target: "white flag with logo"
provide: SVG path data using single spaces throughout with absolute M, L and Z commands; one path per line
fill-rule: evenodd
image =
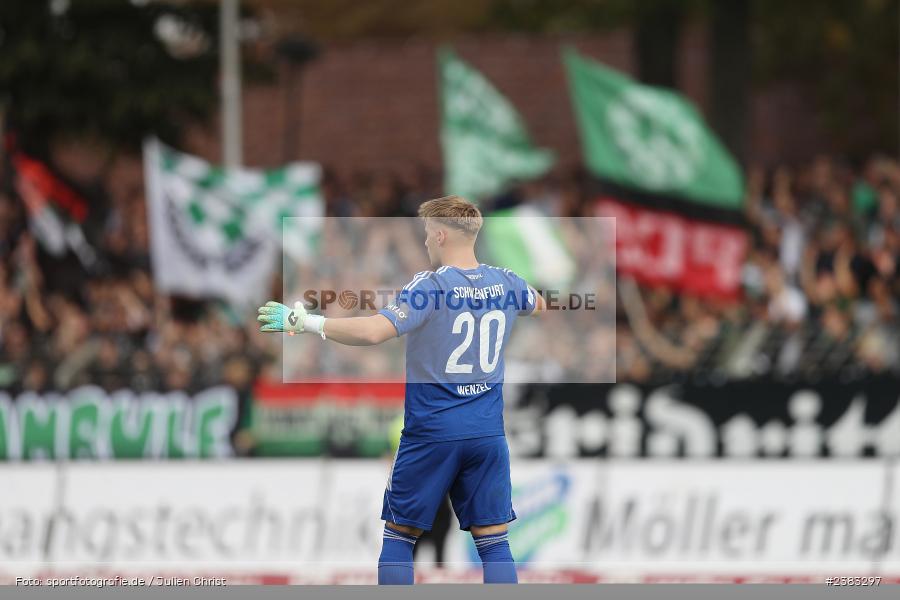
M 155 283 L 163 292 L 196 297 L 219 297 L 241 305 L 261 300 L 268 290 L 272 275 L 280 266 L 279 247 L 301 261 L 316 242 L 324 211 L 319 185 L 321 167 L 314 163 L 294 163 L 272 170 L 239 168 L 227 170 L 191 155 L 175 151 L 156 140 L 148 140 L 144 147 L 145 176 L 151 241 L 151 252 Z

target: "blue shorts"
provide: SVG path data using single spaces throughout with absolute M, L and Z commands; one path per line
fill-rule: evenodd
M 504 435 L 438 442 L 412 442 L 401 439 L 384 495 L 381 519 L 398 524 L 430 530 L 437 511 L 448 492 L 461 529 L 467 530 L 472 526 L 483 526 L 507 523 L 517 518 L 512 508 L 509 451 Z

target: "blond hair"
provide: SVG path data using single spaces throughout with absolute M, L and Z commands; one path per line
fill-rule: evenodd
M 419 217 L 426 219 L 433 219 L 448 226 L 458 229 L 473 237 L 478 233 L 483 223 L 483 219 L 479 210 L 474 204 L 459 196 L 451 195 L 427 201 L 420 205 L 418 212 Z

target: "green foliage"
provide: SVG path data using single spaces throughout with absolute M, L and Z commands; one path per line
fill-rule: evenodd
M 185 124 L 206 120 L 214 113 L 217 97 L 217 2 L 193 0 L 175 2 L 116 0 L 9 0 L 0 2 L 0 107 L 25 144 L 44 144 L 59 136 L 88 136 L 112 143 L 111 147 L 134 147 L 150 131 L 176 144 Z M 807 83 L 836 149 L 848 151 L 896 150 L 898 142 L 898 91 L 900 80 L 898 25 L 900 0 L 752 0 L 750 52 L 758 90 L 780 81 Z M 677 5 L 686 21 L 708 22 L 712 4 L 724 0 L 418 0 L 244 0 L 245 7 L 267 7 L 276 13 L 283 31 L 303 31 L 316 39 L 336 41 L 369 36 L 429 35 L 441 37 L 468 32 L 520 32 L 536 34 L 584 33 L 622 28 L 638 29 L 652 19 L 653 13 L 670 11 Z M 160 17 L 174 15 L 208 41 L 200 51 L 188 57 L 173 56 L 155 32 Z M 647 53 L 672 53 L 671 44 L 651 35 Z M 263 66 L 257 63 L 245 65 L 247 78 L 265 76 Z M 55 15 L 50 7 L 68 7 Z
M 659 12 L 668 12 L 674 8 L 686 14 L 695 13 L 701 3 L 697 0 L 569 0 L 562 2 L 558 0 L 493 0 L 487 27 L 493 29 L 542 33 L 570 33 L 600 31 L 623 27 L 633 27 L 642 19 Z
M 824 129 L 833 141 L 833 149 L 856 154 L 867 154 L 874 150 L 893 151 L 898 150 L 898 111 L 900 83 L 900 13 L 900 0 L 752 0 L 749 25 L 751 33 L 749 50 L 754 71 L 754 83 L 758 91 L 780 81 L 805 84 L 816 104 L 814 108 L 823 120 Z M 640 33 L 642 24 L 653 23 L 653 13 L 664 14 L 679 6 L 686 19 L 709 23 L 713 4 L 724 0 L 494 0 L 480 29 L 537 33 L 590 32 L 626 27 Z M 662 35 L 650 37 L 646 59 L 672 52 Z
M 477 31 L 483 26 L 493 0 L 247 0 L 247 5 L 266 9 L 278 15 L 278 22 L 286 30 L 299 30 L 317 40 L 340 41 L 365 37 L 396 37 L 413 35 L 438 37 L 462 31 Z
M 186 123 L 208 118 L 217 99 L 216 74 L 216 3 L 172 6 L 157 2 L 133 3 L 127 0 L 74 0 L 52 4 L 44 0 L 21 1 L 0 2 L 0 96 L 8 126 L 18 133 L 23 144 L 37 152 L 45 150 L 50 140 L 63 136 L 86 136 L 102 140 L 114 147 L 136 148 L 145 134 L 153 133 L 174 141 Z M 160 18 L 169 15 L 203 41 L 189 58 L 176 58 L 155 33 Z M 50 7 L 57 6 L 57 15 Z
M 753 49 L 757 80 L 764 84 L 779 81 L 798 81 L 806 83 L 813 92 L 828 132 L 833 136 L 836 147 L 852 153 L 867 153 L 873 150 L 896 151 L 898 142 L 898 88 L 900 84 L 900 40 L 898 36 L 898 0 L 757 0 L 753 6 Z

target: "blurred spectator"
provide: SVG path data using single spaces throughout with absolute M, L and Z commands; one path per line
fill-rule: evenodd
M 747 170 L 746 220 L 752 242 L 742 274 L 745 298 L 739 303 L 704 301 L 657 288 L 628 289 L 630 303 L 620 299 L 616 323 L 587 340 L 592 356 L 575 356 L 568 341 L 579 331 L 522 333 L 553 346 L 553 351 L 518 357 L 545 378 L 563 377 L 575 367 L 598 378 L 609 378 L 591 360 L 606 364 L 614 352 L 618 380 L 648 381 L 703 374 L 733 377 L 835 373 L 896 372 L 900 369 L 900 164 L 881 156 L 869 159 L 857 173 L 842 162 L 820 156 L 807 165 Z M 89 274 L 46 256 L 29 232 L 24 209 L 13 193 L 0 193 L 0 388 L 7 390 L 65 390 L 90 382 L 111 391 L 124 387 L 140 390 L 195 390 L 225 382 L 248 394 L 259 373 L 280 376 L 277 339 L 254 335 L 254 323 L 235 318 L 218 302 L 186 302 L 157 294 L 149 268 L 147 224 L 141 189 L 124 186 L 120 197 L 112 198 L 94 243 L 105 267 L 101 274 Z M 421 200 L 440 195 L 440 174 L 416 164 L 394 173 L 352 173 L 338 165 L 326 169 L 323 191 L 329 216 L 412 216 Z M 328 284 L 337 289 L 363 286 L 399 273 L 401 278 L 424 267 L 424 257 L 399 224 L 372 229 L 365 240 L 322 239 L 336 263 L 327 267 Z M 574 216 L 589 214 L 591 200 L 579 173 L 558 173 L 542 180 L 524 184 L 485 206 L 529 203 L 547 215 Z M 360 363 L 359 353 L 329 345 L 303 360 L 340 362 L 364 377 L 402 368 L 376 352 Z M 599 283 L 588 273 L 578 289 L 597 289 Z M 589 252 L 589 244 L 581 240 L 575 254 Z M 359 272 L 347 272 L 348 264 L 359 265 Z M 296 364 L 301 374 L 312 365 Z

